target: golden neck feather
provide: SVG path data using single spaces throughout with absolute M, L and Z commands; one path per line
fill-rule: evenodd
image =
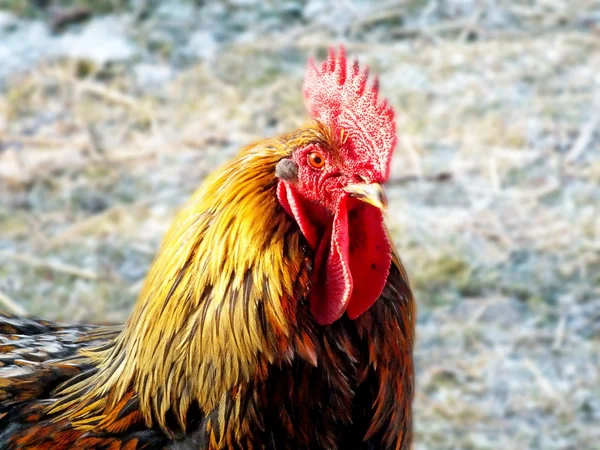
M 185 430 L 186 414 L 194 401 L 205 412 L 215 410 L 223 399 L 223 394 L 265 371 L 266 365 L 291 354 L 289 337 L 296 320 L 296 301 L 308 294 L 297 289 L 308 286 L 308 266 L 298 230 L 279 204 L 276 195 L 275 167 L 280 160 L 291 154 L 290 136 L 247 147 L 227 166 L 208 179 L 179 214 L 164 239 L 163 245 L 149 272 L 137 304 L 123 331 L 113 345 L 87 353 L 99 369 L 93 377 L 64 388 L 65 400 L 56 405 L 51 412 L 67 414 L 80 429 L 94 429 L 103 422 L 108 422 L 116 405 L 132 391 L 137 394 L 140 410 L 147 425 L 155 424 L 168 431 L 167 412 L 172 411 L 181 429 Z M 75 398 L 84 391 L 85 401 Z

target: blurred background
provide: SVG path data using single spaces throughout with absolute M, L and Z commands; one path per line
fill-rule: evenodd
M 349 53 L 380 75 L 383 93 L 397 110 L 400 140 L 388 188 L 390 203 L 388 222 L 417 294 L 419 314 L 415 355 L 418 372 L 415 406 L 416 449 L 600 449 L 600 2 L 593 0 L 408 0 L 402 1 L 346 0 L 226 1 L 0 0 L 0 309 L 76 321 L 122 321 L 127 317 L 148 267 L 173 216 L 206 175 L 250 141 L 288 131 L 306 120 L 300 90 L 307 57 L 323 57 L 328 46 L 344 42 Z

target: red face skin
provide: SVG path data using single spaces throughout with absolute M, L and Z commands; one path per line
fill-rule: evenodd
M 297 176 L 280 178 L 278 189 L 278 198 L 284 208 L 296 221 L 315 253 L 310 296 L 310 307 L 316 321 L 321 324 L 329 324 L 337 320 L 346 312 L 351 319 L 355 319 L 367 310 L 380 296 L 387 280 L 393 252 L 384 225 L 381 209 L 352 197 L 345 189 L 350 185 L 359 186 L 359 191 L 366 192 L 363 185 L 374 183 L 382 184 L 388 179 L 391 157 L 396 145 L 394 113 L 387 101 L 378 99 L 379 86 L 376 79 L 368 84 L 368 70 L 360 67 L 356 60 L 348 66 L 344 49 L 338 51 L 330 50 L 327 60 L 318 65 L 310 61 L 304 81 L 303 93 L 308 112 L 327 130 L 327 134 L 339 142 L 330 149 L 325 145 L 312 144 L 296 150 L 291 158 L 297 167 Z M 311 154 L 318 154 L 324 164 L 314 164 Z
M 329 324 L 337 320 L 346 312 L 351 319 L 358 317 L 376 301 L 385 286 L 391 262 L 391 246 L 384 228 L 382 210 L 352 197 L 343 189 L 351 184 L 368 184 L 381 181 L 372 176 L 378 171 L 368 169 L 362 160 L 360 167 L 353 167 L 352 161 L 316 145 L 310 145 L 296 151 L 291 158 L 298 166 L 297 182 L 279 181 L 278 196 L 284 208 L 296 221 L 315 253 L 310 300 L 311 312 L 319 324 Z M 315 167 L 315 156 L 323 163 L 321 167 Z

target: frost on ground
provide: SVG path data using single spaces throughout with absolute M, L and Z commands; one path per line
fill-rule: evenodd
M 419 304 L 415 417 L 416 449 L 600 449 L 600 54 L 600 9 L 595 1 L 478 2 L 474 1 L 336 2 L 286 1 L 269 8 L 256 1 L 207 2 L 201 7 L 188 0 L 171 7 L 156 1 L 145 16 L 127 9 L 51 34 L 42 19 L 30 21 L 5 13 L 0 16 L 1 93 L 0 107 L 0 304 L 5 308 L 69 320 L 121 321 L 127 316 L 148 266 L 173 215 L 206 175 L 249 141 L 288 130 L 305 120 L 300 90 L 307 55 L 322 57 L 328 45 L 339 42 L 381 76 L 383 92 L 399 112 L 400 143 L 388 188 L 390 203 L 388 221 L 416 291 Z M 94 45 L 106 33 L 106 46 Z

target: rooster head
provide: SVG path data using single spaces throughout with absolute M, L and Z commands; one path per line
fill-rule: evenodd
M 317 65 L 311 60 L 308 67 L 303 90 L 306 105 L 315 125 L 290 137 L 288 145 L 294 150 L 276 166 L 276 174 L 279 179 L 278 196 L 280 202 L 289 215 L 293 217 L 315 253 L 310 296 L 310 309 L 319 324 L 329 324 L 337 320 L 346 312 L 351 319 L 357 318 L 369 308 L 381 294 L 387 279 L 393 251 L 383 222 L 383 210 L 386 205 L 385 195 L 381 185 L 388 180 L 391 157 L 397 142 L 393 110 L 386 101 L 378 99 L 378 80 L 368 81 L 368 69 L 360 67 L 357 61 L 348 66 L 344 49 L 330 50 L 327 61 Z

